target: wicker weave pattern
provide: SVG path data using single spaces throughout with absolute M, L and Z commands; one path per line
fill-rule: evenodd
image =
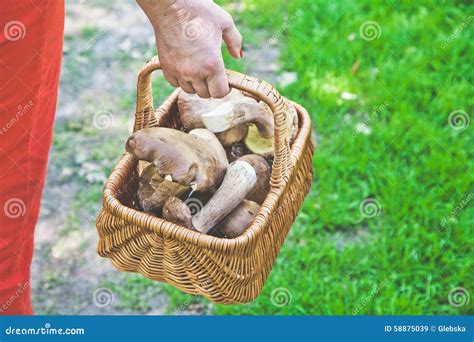
M 138 185 L 137 168 L 138 161 L 127 153 L 121 158 L 105 185 L 103 195 L 103 207 L 97 219 L 97 227 L 100 238 L 98 248 L 99 255 L 110 258 L 114 266 L 123 271 L 138 272 L 147 277 L 159 281 L 167 282 L 188 293 L 202 295 L 218 303 L 242 303 L 250 301 L 257 297 L 261 290 L 284 240 L 311 185 L 313 146 L 310 138 L 311 128 L 309 116 L 304 108 L 294 103 L 298 111 L 300 126 L 297 138 L 289 149 L 289 134 L 286 123 L 288 110 L 284 100 L 272 86 L 267 83 L 245 75 L 228 71 L 229 81 L 232 86 L 266 102 L 273 111 L 275 118 L 275 157 L 272 170 L 271 189 L 254 221 L 244 234 L 234 239 L 224 239 L 202 234 L 138 211 L 135 196 Z M 153 105 L 150 73 L 159 68 L 159 61 L 155 58 L 145 64 L 138 78 L 137 105 L 134 130 L 156 126 L 179 127 L 176 102 L 178 91 L 173 92 L 165 102 L 155 112 Z

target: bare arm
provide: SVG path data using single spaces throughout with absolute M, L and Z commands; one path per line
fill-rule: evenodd
M 220 47 L 223 39 L 229 52 L 236 59 L 242 58 L 243 53 L 241 48 L 242 38 L 231 17 L 227 12 L 210 0 L 136 0 L 149 19 L 154 28 L 159 56 L 165 78 L 175 87 L 179 86 L 188 93 L 196 93 L 201 97 L 207 98 L 211 97 L 220 98 L 226 95 L 229 91 L 228 81 L 226 76 Z

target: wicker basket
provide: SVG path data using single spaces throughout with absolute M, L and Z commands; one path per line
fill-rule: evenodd
M 270 272 L 272 265 L 310 187 L 312 179 L 312 166 L 313 146 L 310 138 L 311 132 L 310 119 L 306 109 L 295 103 L 299 117 L 299 130 L 290 150 L 287 120 L 288 109 L 286 103 L 273 86 L 263 81 L 232 71 L 227 71 L 230 85 L 268 104 L 275 116 L 275 152 L 271 180 L 271 189 L 254 220 L 244 234 L 234 239 L 219 238 L 193 231 L 139 211 L 136 193 L 138 186 L 137 161 L 129 152 L 123 155 L 105 184 L 103 195 L 103 207 L 96 220 L 99 237 L 98 252 L 100 256 L 110 258 L 114 266 L 122 271 L 137 272 L 151 279 L 169 283 L 190 294 L 202 295 L 215 302 L 228 304 L 249 302 L 258 296 Z M 159 126 L 180 127 L 176 104 L 178 91 L 174 91 L 159 109 L 154 112 L 151 82 L 151 73 L 160 68 L 159 60 L 155 57 L 144 65 L 138 77 L 137 98 L 134 131 L 147 127 Z

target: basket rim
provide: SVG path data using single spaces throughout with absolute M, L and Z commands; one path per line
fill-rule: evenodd
M 272 213 L 276 210 L 288 184 L 286 180 L 283 187 L 270 186 L 270 190 L 251 224 L 242 235 L 232 239 L 215 237 L 195 231 L 129 207 L 121 203 L 118 197 L 119 189 L 123 187 L 129 174 L 136 166 L 138 162 L 132 155 L 126 152 L 120 159 L 112 171 L 105 184 L 103 192 L 103 208 L 125 221 L 147 230 L 164 238 L 168 238 L 184 242 L 214 251 L 225 252 L 238 252 L 244 250 L 250 252 L 256 247 L 256 243 L 272 219 Z M 311 143 L 311 121 L 307 110 L 296 102 L 290 101 L 295 107 L 298 114 L 300 125 L 297 135 L 290 149 L 291 167 L 286 177 L 290 179 L 294 173 L 298 161 L 302 158 L 303 148 L 306 144 Z

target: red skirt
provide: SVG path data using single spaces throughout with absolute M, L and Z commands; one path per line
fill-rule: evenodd
M 64 2 L 59 0 L 2 0 L 0 15 L 0 315 L 21 315 L 32 314 L 30 295 L 30 268 L 33 252 L 34 229 L 38 216 L 49 151 L 51 144 L 62 53 L 64 18 Z

